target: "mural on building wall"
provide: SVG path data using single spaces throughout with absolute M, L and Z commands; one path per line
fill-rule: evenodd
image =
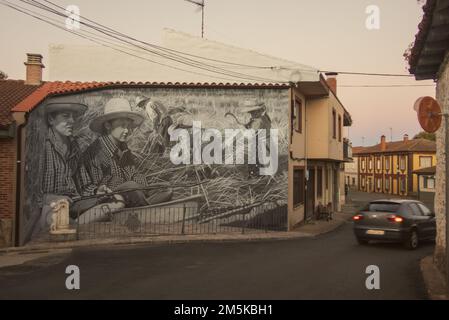
M 70 199 L 70 221 L 85 224 L 106 220 L 111 217 L 107 213 L 132 208 L 156 207 L 160 205 L 195 201 L 199 213 L 221 208 L 232 208 L 258 203 L 273 203 L 280 206 L 287 203 L 288 149 L 288 95 L 286 91 L 261 89 L 244 90 L 240 89 L 175 88 L 128 88 L 96 91 L 50 98 L 31 112 L 27 127 L 25 181 L 26 185 L 25 206 L 22 222 L 26 237 L 35 237 L 49 230 L 52 203 L 62 198 Z M 235 136 L 228 140 L 228 129 L 254 130 L 256 134 L 255 145 L 248 144 L 239 150 Z M 249 161 L 252 150 L 277 155 L 275 168 L 268 174 L 260 174 L 272 163 L 259 161 L 259 157 Z M 229 161 L 227 150 L 229 146 L 234 147 L 233 159 L 247 159 L 243 162 Z M 188 139 L 174 139 L 174 132 L 188 133 Z M 105 211 L 105 216 L 88 214 L 100 207 Z M 270 129 L 276 129 L 276 149 L 270 142 L 274 141 Z M 208 149 L 210 142 L 218 139 L 220 144 Z M 216 161 L 204 161 L 205 153 Z M 260 136 L 258 129 L 265 129 L 265 135 Z M 173 161 L 174 157 L 185 162 Z

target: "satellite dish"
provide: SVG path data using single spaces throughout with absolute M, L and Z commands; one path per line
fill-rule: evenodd
M 422 97 L 417 100 L 414 105 L 414 109 L 417 113 L 419 122 L 423 130 L 429 133 L 433 133 L 437 131 L 441 124 L 442 119 L 442 115 L 441 108 L 438 102 L 432 97 L 426 96 L 427 97 Z

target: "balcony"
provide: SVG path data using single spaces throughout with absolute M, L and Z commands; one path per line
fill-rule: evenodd
M 349 139 L 345 138 L 343 140 L 343 157 L 345 162 L 351 162 L 353 161 L 352 148 L 352 144 Z

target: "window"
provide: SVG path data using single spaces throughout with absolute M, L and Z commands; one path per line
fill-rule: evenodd
M 412 215 L 417 216 L 421 216 L 423 215 L 419 208 L 418 208 L 417 204 L 413 203 L 410 203 L 409 206 L 411 210 L 412 214 Z
M 392 202 L 372 202 L 363 208 L 363 211 L 380 212 L 388 212 L 393 213 L 397 212 L 400 206 L 400 204 Z
M 336 117 L 336 113 L 335 109 L 333 109 L 332 114 L 333 131 L 333 138 L 336 139 L 336 133 L 337 135 L 336 128 L 336 121 L 337 121 Z
M 430 178 L 429 176 L 428 181 L 428 189 L 435 189 L 435 178 Z
M 366 168 L 365 163 L 365 159 L 362 159 L 361 164 L 362 171 L 363 170 L 365 170 L 365 166 Z
M 304 169 L 294 169 L 293 192 L 293 202 L 294 206 L 296 206 L 304 203 L 304 174 Z
M 369 162 L 369 170 L 372 170 L 372 160 L 370 157 Z
M 322 197 L 323 191 L 322 193 L 323 185 L 322 181 L 323 179 L 322 168 L 318 168 L 317 171 L 317 197 Z M 349 180 L 349 177 L 348 178 Z
M 390 159 L 389 157 L 385 157 L 385 168 L 386 170 L 390 170 Z
M 385 181 L 385 190 L 389 191 L 390 189 L 390 180 L 388 177 Z
M 327 191 L 329 188 L 329 173 L 326 167 L 324 174 L 325 172 L 324 176 L 325 174 L 325 187 Z
M 420 203 L 417 204 L 419 208 L 420 208 L 424 215 L 425 216 L 430 216 L 432 213 L 427 207 Z
M 302 105 L 301 100 L 297 99 L 295 101 L 295 129 L 298 133 L 302 133 Z
M 406 181 L 405 177 L 401 177 L 399 180 L 400 188 L 400 192 L 405 193 L 406 189 Z
M 355 183 L 355 178 L 352 178 L 352 184 L 354 187 Z
M 432 166 L 432 157 L 424 156 L 420 156 L 419 159 L 419 164 L 420 168 L 427 168 Z
M 366 182 L 366 181 L 365 177 L 362 177 L 362 186 L 364 189 Z
M 378 171 L 382 170 L 381 169 L 381 161 L 379 157 L 376 162 L 376 166 Z
M 406 169 L 405 158 L 404 156 L 400 156 L 400 170 L 404 171 Z
M 423 187 L 426 189 L 434 189 L 435 187 L 435 179 L 433 177 L 423 176 Z
M 377 189 L 379 189 L 380 191 L 381 187 L 381 179 L 379 178 L 377 178 Z
M 341 142 L 342 140 L 342 120 L 340 115 L 338 115 L 338 141 Z

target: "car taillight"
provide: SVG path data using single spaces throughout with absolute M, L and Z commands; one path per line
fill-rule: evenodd
M 359 214 L 354 216 L 353 217 L 354 222 L 355 221 L 359 221 L 363 219 L 363 215 Z
M 394 215 L 389 215 L 387 218 L 390 222 L 401 223 L 405 220 L 400 216 Z

